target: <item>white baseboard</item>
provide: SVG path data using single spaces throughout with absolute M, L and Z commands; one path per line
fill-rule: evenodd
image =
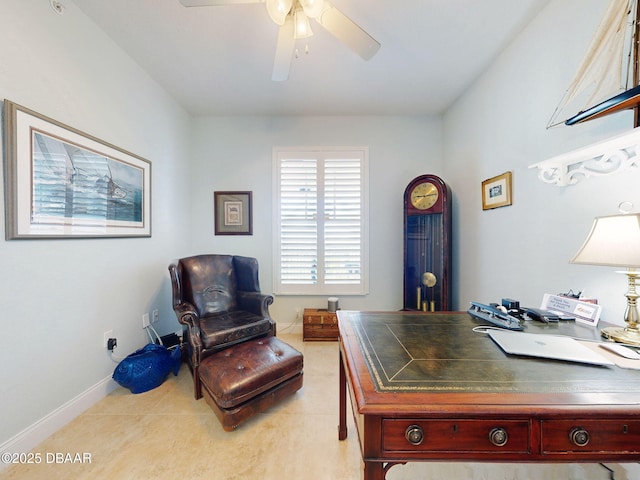
M 96 384 L 61 406 L 0 445 L 0 452 L 28 453 L 47 438 L 106 396 L 118 386 L 110 375 Z M 0 472 L 8 465 L 0 463 Z

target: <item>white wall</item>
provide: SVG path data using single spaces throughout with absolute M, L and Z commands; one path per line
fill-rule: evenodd
M 0 228 L 0 264 L 2 268 L 0 311 L 0 354 L 2 394 L 0 400 L 0 445 L 111 375 L 115 366 L 102 343 L 104 331 L 113 330 L 119 342 L 118 354 L 124 356 L 147 342 L 141 324 L 141 314 L 153 308 L 160 308 L 160 334 L 176 330 L 178 324 L 170 306 L 170 293 L 167 266 L 172 254 L 180 254 L 187 242 L 178 231 L 186 230 L 188 205 L 187 183 L 189 147 L 188 140 L 189 116 L 68 0 L 63 16 L 54 13 L 47 0 L 3 0 L 1 10 L 0 47 L 0 99 L 6 98 L 152 161 L 152 190 L 153 227 L 152 238 L 72 240 L 32 240 L 4 241 L 4 223 Z M 0 209 L 4 211 L 4 191 L 0 197 Z
M 192 249 L 194 253 L 228 253 L 250 255 L 258 258 L 261 270 L 260 279 L 263 291 L 272 291 L 272 150 L 274 146 L 365 146 L 369 147 L 370 207 L 370 255 L 371 261 L 370 294 L 363 297 L 339 296 L 341 309 L 398 309 L 402 307 L 402 227 L 403 192 L 410 179 L 425 173 L 442 174 L 441 120 L 432 117 L 235 117 L 231 118 L 202 118 L 194 121 L 192 180 Z M 213 236 L 213 192 L 217 190 L 249 190 L 253 192 L 254 219 L 253 236 Z M 278 296 L 270 312 L 281 329 L 294 321 L 297 309 L 327 307 L 327 297 Z
M 456 297 L 458 308 L 466 308 L 469 301 L 499 302 L 502 297 L 520 299 L 523 304 L 538 306 L 543 294 L 582 290 L 587 294 L 598 298 L 603 307 L 603 318 L 611 322 L 621 322 L 625 304 L 626 276 L 614 273 L 613 268 L 572 265 L 567 263 L 584 241 L 595 216 L 617 213 L 620 201 L 632 201 L 636 212 L 640 210 L 639 169 L 605 177 L 587 179 L 578 185 L 563 188 L 546 184 L 537 179 L 537 171 L 528 169 L 529 165 L 633 128 L 632 114 L 625 112 L 581 125 L 546 130 L 547 123 L 579 64 L 607 3 L 600 0 L 556 0 L 551 2 L 444 117 L 445 172 L 455 194 L 456 218 L 454 222 L 456 288 Z M 481 181 L 509 170 L 513 172 L 513 205 L 495 210 L 481 211 Z

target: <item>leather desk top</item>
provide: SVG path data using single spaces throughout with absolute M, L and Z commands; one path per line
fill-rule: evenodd
M 341 322 L 349 322 L 349 330 L 356 337 L 377 392 L 470 393 L 589 393 L 640 392 L 640 372 L 616 367 L 602 367 L 551 360 L 511 356 L 505 353 L 485 334 L 474 332 L 473 327 L 489 324 L 464 313 L 409 314 L 405 312 L 358 312 L 340 311 Z M 526 332 L 561 333 L 592 340 L 600 339 L 596 329 L 570 323 L 547 325 L 527 322 Z

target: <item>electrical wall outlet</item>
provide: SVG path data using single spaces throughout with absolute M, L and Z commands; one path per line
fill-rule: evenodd
M 143 329 L 148 327 L 150 326 L 150 322 L 149 313 L 144 313 L 142 316 L 142 327 Z
M 109 339 L 114 337 L 113 332 L 113 330 L 109 330 L 103 334 L 103 346 L 106 348 L 108 348 L 108 341 Z
M 152 323 L 156 323 L 158 321 L 159 317 L 159 311 L 158 309 L 154 309 L 152 313 Z

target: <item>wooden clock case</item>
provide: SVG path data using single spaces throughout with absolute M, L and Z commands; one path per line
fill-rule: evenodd
M 404 193 L 404 227 L 403 231 L 404 253 L 404 295 L 403 310 L 450 311 L 451 269 L 451 192 L 446 183 L 440 178 L 434 175 L 427 174 L 415 178 L 407 186 Z M 413 206 L 411 196 L 414 189 L 425 182 L 432 184 L 438 193 L 437 199 L 431 207 L 422 210 Z M 431 272 L 436 278 L 435 286 L 429 287 L 423 284 L 424 273 Z

